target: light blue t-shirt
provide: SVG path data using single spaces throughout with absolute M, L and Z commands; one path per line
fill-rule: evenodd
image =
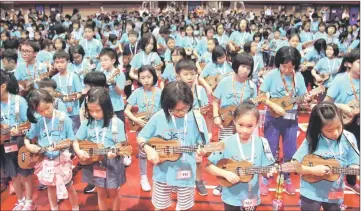
M 260 88 L 261 92 L 265 92 L 270 94 L 270 98 L 281 98 L 287 95 L 287 94 L 284 83 L 283 83 L 281 74 L 280 70 L 277 68 L 270 71 L 270 72 L 265 75 L 264 80 Z M 295 92 L 291 94 L 293 97 L 296 96 L 300 96 L 304 95 L 307 91 L 302 74 L 298 71 L 295 76 Z M 284 78 L 286 83 L 288 92 L 292 92 L 292 86 L 293 76 L 285 76 Z M 294 104 L 294 109 L 296 109 L 298 105 Z
M 202 139 L 192 112 L 187 113 L 186 132 L 185 134 L 184 125 L 185 118 L 175 118 L 176 126 L 171 120 L 167 120 L 163 109 L 152 116 L 148 122 L 138 135 L 138 138 L 141 138 L 148 142 L 153 137 L 159 137 L 165 140 L 176 140 L 181 139 L 181 146 L 194 146 L 202 143 Z M 158 182 L 165 183 L 170 186 L 185 187 L 195 187 L 196 169 L 195 152 L 191 153 L 184 153 L 179 160 L 173 162 L 167 161 L 153 166 L 153 180 Z M 190 171 L 191 175 L 189 179 L 177 179 L 177 173 L 180 171 Z M 201 115 L 202 126 L 207 144 L 209 141 L 208 132 L 204 118 Z
M 331 37 L 330 38 L 327 34 L 326 41 L 327 44 L 333 43 L 336 44 L 339 42 L 338 37 L 339 36 L 334 35 Z
M 208 43 L 207 38 L 203 37 L 205 38 L 200 39 L 198 43 L 197 44 L 196 48 L 198 55 L 202 56 L 206 51 L 207 53 L 207 47 Z
M 203 54 L 199 59 L 199 62 L 203 62 L 207 64 L 214 62 L 212 60 L 212 53 L 208 51 L 207 51 L 204 53 Z
M 316 49 L 313 48 L 313 49 L 307 52 L 306 54 L 301 60 L 302 63 L 306 61 L 313 62 L 317 63 L 320 59 L 325 57 L 325 52 L 321 51 L 319 54 L 316 50 Z
M 115 146 L 117 143 L 122 142 L 127 140 L 125 134 L 124 127 L 124 123 L 119 118 L 115 117 L 112 118 L 116 118 L 117 128 L 116 127 L 118 133 L 114 134 L 112 133 L 113 123 L 112 119 L 109 120 L 109 126 L 104 128 L 103 126 L 104 122 L 104 120 L 103 119 L 99 120 L 93 120 L 88 126 L 89 120 L 85 120 L 85 121 L 81 123 L 80 127 L 75 136 L 76 140 L 87 140 L 96 143 L 105 145 L 104 146 L 104 148 L 109 148 Z M 104 137 L 104 143 L 103 140 L 103 135 Z M 98 134 L 98 139 L 97 136 L 97 132 Z
M 254 67 L 252 75 L 252 81 L 256 84 L 258 84 L 258 74 L 261 69 L 264 68 L 263 56 L 258 54 L 254 55 L 256 56 L 252 56 L 254 61 Z
M 193 104 L 193 109 L 203 107 L 209 104 L 209 102 L 207 94 L 203 86 L 195 85 L 195 88 L 193 92 L 194 101 Z
M 156 87 L 154 87 L 155 91 L 154 93 L 151 91 L 145 91 L 143 87 L 140 87 L 133 91 L 132 93 L 127 100 L 128 103 L 133 106 L 138 106 L 138 112 L 144 112 L 149 111 L 152 113 L 154 113 L 161 109 L 160 106 L 160 98 L 162 90 Z M 153 99 L 153 93 L 154 95 L 154 102 Z
M 302 31 L 300 34 L 301 43 L 306 43 L 304 42 L 312 41 L 313 39 L 313 34 L 312 32 L 308 32 Z
M 15 95 L 8 93 L 10 98 L 10 108 L 8 103 L 9 101 L 5 103 L 1 101 L 1 124 L 5 124 L 10 126 L 17 125 L 23 122 L 27 121 L 27 113 L 28 105 L 25 99 L 19 95 Z M 16 102 L 16 98 L 18 98 L 19 105 L 19 110 L 18 114 L 16 114 L 16 110 L 15 108 Z
M 336 75 L 340 65 L 341 65 L 342 60 L 338 58 L 329 59 L 328 57 L 323 57 L 325 58 L 320 59 L 314 67 L 314 68 L 318 73 L 329 73 L 333 72 L 333 74 L 331 74 L 329 79 L 325 81 L 323 85 L 327 88 L 330 86 L 332 81 Z
M 360 41 L 359 38 L 358 40 L 354 40 L 349 47 L 350 49 L 354 49 L 359 45 Z
M 72 72 L 68 71 L 67 75 L 61 76 L 60 77 L 60 73 L 56 74 L 53 78 L 53 80 L 55 80 L 57 84 L 57 89 L 55 89 L 65 95 L 75 93 L 79 93 L 83 90 L 82 89 L 81 83 L 79 78 L 78 75 Z M 68 102 L 63 103 L 68 107 L 72 107 L 72 112 L 68 112 L 69 117 L 79 115 L 79 100 L 74 100 L 76 101 Z
M 221 101 L 220 106 L 221 108 L 226 107 L 232 105 L 240 105 L 241 102 L 244 102 L 248 100 L 257 96 L 257 87 L 252 81 L 248 80 L 242 83 L 239 82 L 235 80 L 234 79 L 232 75 L 228 76 L 220 81 L 214 92 L 214 96 Z
M 311 154 L 317 155 L 325 159 L 336 159 L 340 163 L 341 167 L 345 167 L 354 164 L 359 165 L 359 155 L 357 155 L 355 151 L 347 140 L 345 134 L 342 134 L 341 138 L 338 144 L 336 140 L 328 140 L 322 135 L 319 136 L 317 149 Z M 322 180 L 318 182 L 313 183 L 309 183 L 302 179 L 301 176 L 300 194 L 306 198 L 320 202 L 335 203 L 341 203 L 343 199 L 330 200 L 328 196 L 331 191 L 334 191 L 339 188 L 344 189 L 344 176 L 340 174 L 340 180 L 342 181 L 337 180 L 332 182 L 326 180 Z M 306 138 L 298 149 L 293 158 L 300 162 L 301 162 L 306 155 L 309 154 L 308 140 Z M 349 133 L 352 137 L 351 141 L 357 146 L 355 137 L 350 133 Z
M 44 63 L 42 62 L 46 62 L 53 63 L 53 54 L 54 53 L 50 52 L 43 50 L 42 50 L 37 54 L 36 58 L 37 62 Z
M 112 85 L 113 86 L 109 86 L 109 93 L 112 103 L 114 111 L 115 112 L 119 111 L 124 110 L 124 101 L 122 95 L 117 95 L 119 94 L 115 91 L 115 87 Z M 125 84 L 125 76 L 123 72 L 122 71 L 115 77 L 116 87 L 117 85 L 120 89 L 124 90 Z M 105 75 L 107 78 L 111 76 L 112 71 L 102 71 Z
M 76 73 L 76 75 L 79 77 L 81 84 L 83 90 L 85 86 L 84 82 L 84 79 L 85 75 L 86 75 L 84 71 L 89 72 L 90 72 L 90 61 L 88 59 L 84 58 L 80 64 L 70 63 L 68 63 L 67 68 L 67 70 L 71 72 Z
M 213 63 L 213 62 L 206 65 L 201 73 L 201 76 L 204 78 L 210 76 L 214 76 L 218 74 L 224 75 L 229 73 L 233 72 L 233 70 L 231 66 L 228 62 L 224 62 L 223 64 Z
M 310 30 L 312 33 L 316 33 L 318 31 L 319 23 L 318 21 L 312 21 L 311 23 Z
M 18 81 L 28 80 L 31 79 L 38 78 L 39 75 L 48 71 L 46 65 L 37 61 L 35 63 L 28 66 L 27 67 L 26 63 L 18 63 L 17 68 L 16 66 L 15 76 Z M 35 74 L 35 78 L 34 76 Z
M 20 31 L 15 30 L 17 31 L 12 31 L 10 32 L 10 36 L 16 38 L 21 38 L 21 36 Z
M 327 40 L 327 33 L 325 32 L 322 33 L 318 31 L 318 32 L 315 33 L 313 37 L 315 39 L 313 40 L 323 39 Z
M 215 36 L 214 34 L 214 39 L 215 37 L 218 41 L 220 46 L 224 47 L 225 49 L 226 47 L 226 46 L 230 39 L 226 34 L 222 34 L 222 36 L 219 36 L 217 33 Z
M 176 80 L 176 75 L 175 68 L 173 63 L 167 63 L 163 73 L 162 76 L 162 77 L 164 80 L 168 80 L 168 82 L 171 82 Z
M 83 48 L 85 52 L 85 57 L 90 57 L 90 59 L 94 59 L 101 51 L 103 47 L 102 43 L 99 40 L 95 39 L 91 39 L 90 41 L 86 39 L 82 39 L 79 43 Z
M 189 48 L 196 49 L 198 42 L 199 42 L 197 38 L 186 36 L 185 35 L 182 39 L 181 47 L 185 48 Z
M 164 61 L 167 62 L 171 62 L 171 50 L 168 48 L 167 48 L 164 54 Z
M 34 124 L 32 122 L 31 127 L 26 136 L 30 140 L 36 137 L 38 137 L 37 143 L 42 147 L 46 147 L 52 144 L 52 143 L 56 143 L 66 139 L 74 140 L 74 134 L 72 126 L 72 120 L 64 113 L 59 111 L 55 111 L 54 120 L 51 118 L 46 118 L 44 117 L 38 118 L 38 122 Z M 51 152 L 46 152 L 45 155 L 49 158 L 53 159 L 59 156 L 60 151 L 53 151 Z M 58 123 L 60 122 L 60 115 L 63 115 L 64 120 L 62 129 Z M 44 125 L 44 124 L 44 118 L 49 134 L 49 138 Z
M 130 42 L 128 38 L 128 33 L 126 32 L 122 34 L 120 41 L 121 42 L 119 43 L 126 44 Z
M 352 83 L 351 85 L 349 73 L 339 73 L 334 79 L 331 85 L 327 91 L 327 96 L 331 97 L 333 99 L 335 103 L 348 104 L 350 101 L 355 100 L 354 91 L 353 93 L 352 84 L 353 84 L 357 95 L 357 99 L 360 99 L 360 80 L 358 79 L 353 79 L 352 77 Z
M 243 160 L 240 154 L 240 144 L 244 154 L 245 161 L 251 162 L 253 156 L 253 166 L 258 167 L 271 165 L 275 162 L 268 159 L 264 151 L 263 143 L 260 137 L 253 136 L 254 146 L 254 155 L 252 155 L 252 140 L 247 143 L 241 143 L 237 140 L 238 132 L 221 141 L 224 142 L 225 146 L 223 153 L 219 153 L 215 152 L 210 155 L 208 159 L 212 164 L 216 165 L 218 161 L 225 158 L 230 159 L 237 161 L 241 161 Z M 261 203 L 259 182 L 259 175 L 255 174 L 250 183 L 252 187 L 250 195 L 249 197 L 249 183 L 239 183 L 234 185 L 230 187 L 223 187 L 222 192 L 222 201 L 230 205 L 235 206 L 243 206 L 243 201 L 250 198 L 253 199 L 257 199 L 256 205 L 259 205 Z
M 141 66 L 146 65 L 150 65 L 154 66 L 155 65 L 159 65 L 161 62 L 161 60 L 157 52 L 151 52 L 151 53 L 147 55 L 144 51 L 140 51 L 142 52 L 137 53 L 133 58 L 130 63 L 131 67 L 135 69 L 139 69 Z
M 251 41 L 253 40 L 253 36 L 248 32 L 243 32 L 236 31 L 232 32 L 232 33 L 230 37 L 230 40 L 234 42 L 237 46 L 241 46 L 242 49 L 243 47 L 243 46 L 246 42 Z

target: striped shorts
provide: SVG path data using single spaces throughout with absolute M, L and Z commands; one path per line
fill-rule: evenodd
M 157 209 L 165 209 L 171 206 L 172 200 L 171 201 L 172 187 L 174 186 L 168 186 L 167 184 L 154 181 L 153 181 L 152 202 L 153 206 Z M 181 211 L 182 210 L 187 210 L 193 207 L 194 205 L 194 187 L 176 187 L 177 189 L 177 195 L 178 205 Z
M 223 140 L 227 137 L 232 135 L 235 134 L 236 130 L 235 126 L 233 124 L 227 127 L 225 127 L 221 129 L 219 129 L 219 141 Z

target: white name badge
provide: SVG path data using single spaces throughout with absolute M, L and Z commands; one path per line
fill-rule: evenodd
M 187 170 L 183 171 L 178 171 L 177 175 L 177 179 L 189 179 L 191 176 L 191 171 Z
M 18 145 L 15 143 L 8 143 L 4 144 L 4 149 L 5 153 L 15 152 L 18 151 Z
M 247 199 L 243 201 L 243 207 L 255 207 L 257 203 L 257 199 Z
M 286 113 L 286 115 L 282 118 L 289 120 L 295 120 L 296 116 L 296 114 L 294 113 Z

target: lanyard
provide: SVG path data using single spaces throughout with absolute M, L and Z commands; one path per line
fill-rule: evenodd
M 46 132 L 47 138 L 49 142 L 50 145 L 54 144 L 53 143 L 52 139 L 52 135 L 49 135 L 49 131 L 47 125 L 45 117 L 43 117 L 44 125 Z M 51 121 L 51 130 L 55 129 L 54 128 L 55 111 L 55 108 L 54 108 Z
M 336 155 L 333 150 L 331 146 L 330 140 L 324 136 L 323 136 L 326 141 L 328 145 L 329 149 L 334 157 L 336 159 L 337 159 L 336 156 Z M 342 149 L 340 145 L 341 145 L 341 141 L 338 145 L 339 151 L 339 156 L 341 156 L 342 152 L 342 150 L 340 149 Z
M 88 53 L 90 57 L 91 51 L 92 53 L 90 46 L 88 49 L 88 42 L 89 42 L 86 38 L 86 45 L 85 49 Z
M 219 44 L 222 45 L 223 43 L 223 35 L 225 34 L 220 35 L 222 36 L 216 35 L 218 36 Z
M 283 82 L 285 89 L 287 97 L 288 96 L 290 95 L 291 97 L 294 92 L 295 86 L 295 73 L 293 74 L 292 81 L 292 89 L 291 93 L 288 91 L 287 84 L 284 78 L 284 76 L 281 72 L 282 83 Z
M 81 63 L 81 67 L 80 71 L 79 71 L 79 70 L 75 64 L 73 62 L 74 69 L 75 67 L 75 72 L 79 74 L 79 72 L 80 72 L 83 70 L 83 60 Z
M 37 71 L 36 64 L 37 64 L 35 61 L 33 69 L 34 71 L 33 78 L 31 79 L 35 79 L 35 76 L 37 76 Z M 31 76 L 29 69 L 29 64 L 26 65 L 26 70 L 28 74 L 28 76 L 32 77 Z
M 176 130 L 178 135 L 178 139 L 181 143 L 181 145 L 184 145 L 184 141 L 183 141 L 182 141 L 180 133 L 177 127 L 174 115 L 171 115 L 173 124 Z M 188 119 L 187 113 L 184 118 L 184 129 L 183 127 L 184 133 L 184 138 L 183 140 L 185 139 L 185 136 L 187 132 L 187 117 Z
M 132 50 L 131 44 L 129 44 L 129 49 L 131 53 L 132 56 L 137 53 L 137 49 L 138 43 L 137 41 L 135 45 L 134 54 Z M 143 59 L 144 59 L 144 58 L 143 57 Z
M 72 73 L 68 72 L 66 77 L 67 77 L 65 85 L 67 85 L 69 82 L 70 74 Z M 61 78 L 60 73 L 59 76 L 59 84 L 60 90 L 63 86 L 62 83 L 61 80 L 62 82 Z M 67 92 L 68 95 L 70 91 L 68 88 L 67 90 L 68 94 Z M 65 94 L 67 93 L 62 93 Z
M 193 47 L 194 41 L 194 37 L 191 37 L 192 41 L 191 43 L 189 39 L 190 39 L 187 35 L 186 37 L 188 45 L 189 43 L 192 47 L 193 49 L 194 45 Z
M 96 119 L 95 122 L 95 127 L 96 133 L 97 143 L 100 143 L 99 138 L 99 134 L 100 132 L 98 127 L 97 124 Z M 106 131 L 106 127 L 105 126 L 102 130 L 103 134 L 102 136 L 102 140 L 101 144 L 105 145 L 104 144 Z
M 150 102 L 147 98 L 146 93 L 146 91 L 143 87 L 144 93 L 144 101 L 146 105 L 146 107 L 148 111 L 149 112 L 150 112 L 154 111 L 155 93 L 156 91 L 154 87 L 151 89 L 153 89 L 152 92 L 152 110 L 149 109 L 149 102 Z
M 236 134 L 237 140 L 238 145 L 240 153 L 242 160 L 246 160 L 244 154 L 243 150 L 242 145 L 240 142 L 240 139 L 238 134 Z M 254 152 L 255 148 L 254 137 L 252 134 L 251 139 L 252 144 L 251 157 L 251 162 L 253 165 L 254 159 Z
M 144 50 L 142 55 L 143 59 L 143 65 L 150 65 L 151 60 L 152 61 L 154 53 L 153 55 L 153 52 L 152 52 L 148 55 L 147 56 L 147 60 L 146 61 L 148 62 L 144 63 L 145 59 L 145 53 Z M 152 55 L 151 57 L 149 56 Z
M 8 95 L 8 110 L 7 108 L 8 112 L 7 116 L 8 122 L 9 127 L 10 125 L 10 115 L 11 101 L 11 96 L 12 96 L 9 92 Z M 1 114 L 4 121 L 6 119 L 5 116 L 4 112 L 2 110 L 1 108 Z
M 222 69 L 217 66 L 217 69 L 220 71 L 221 75 L 227 74 L 226 73 L 226 65 L 227 64 L 223 63 L 223 72 Z
M 243 101 L 243 97 L 246 85 L 248 80 L 246 80 L 243 85 L 240 97 L 240 105 Z M 235 81 L 234 77 L 232 81 L 233 89 L 234 97 L 237 98 L 237 94 L 235 85 Z M 236 103 L 237 105 L 237 101 L 236 99 Z
M 247 34 L 245 33 L 247 32 L 242 32 L 244 33 L 242 37 L 240 35 L 240 40 L 241 46 L 243 42 L 244 44 L 244 40 Z M 240 31 L 240 33 L 241 33 L 241 32 Z
M 335 58 L 331 67 L 330 59 L 326 60 L 328 61 L 328 68 L 329 72 L 332 72 L 334 69 L 334 67 L 336 63 L 336 59 Z
M 352 80 L 351 74 L 349 72 L 349 77 L 351 85 L 355 99 L 358 101 L 358 99 L 356 91 L 353 83 Z

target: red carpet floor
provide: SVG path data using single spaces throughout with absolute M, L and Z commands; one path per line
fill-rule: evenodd
M 133 158 L 132 165 L 126 169 L 127 181 L 120 189 L 119 192 L 121 200 L 120 210 L 154 210 L 151 201 L 151 192 L 142 192 L 139 182 L 140 181 L 138 160 L 136 157 L 137 150 L 135 142 L 135 133 L 131 132 L 128 132 L 128 136 L 134 150 L 132 158 Z M 194 210 L 223 210 L 223 204 L 219 196 L 213 196 L 212 191 L 212 187 L 217 185 L 215 177 L 204 172 L 204 180 L 208 188 L 208 196 L 201 196 L 196 193 Z M 83 194 L 83 188 L 87 185 L 81 182 L 81 170 L 74 178 L 74 185 L 79 197 L 80 210 L 97 210 L 97 197 L 96 193 L 90 194 Z M 285 206 L 285 210 L 299 210 L 298 204 L 299 194 L 299 176 L 293 174 L 292 179 L 297 188 L 298 191 L 296 195 L 292 196 L 283 193 L 283 199 Z M 34 188 L 33 200 L 37 206 L 37 210 L 50 210 L 46 190 L 38 191 L 36 187 Z M 359 195 L 354 194 L 349 191 L 346 191 L 345 196 L 345 203 L 348 207 L 347 210 L 360 210 L 360 200 Z M 6 191 L 1 194 L 1 210 L 12 210 L 16 201 L 16 195 L 9 195 L 8 189 Z M 257 210 L 272 210 L 272 202 L 275 193 L 274 190 L 276 186 L 274 180 L 270 187 L 272 191 L 266 197 L 262 197 L 262 203 Z M 59 210 L 71 210 L 69 199 L 59 202 Z M 308 117 L 305 115 L 300 115 L 299 123 L 308 123 Z M 305 136 L 304 132 L 300 130 L 298 138 L 299 145 L 303 140 Z M 175 210 L 176 202 L 176 193 L 173 196 L 174 205 L 168 209 L 170 210 Z M 148 163 L 148 175 L 151 179 L 152 165 Z M 33 176 L 35 187 L 38 183 L 36 176 Z M 108 207 L 111 207 L 109 200 L 108 202 Z

